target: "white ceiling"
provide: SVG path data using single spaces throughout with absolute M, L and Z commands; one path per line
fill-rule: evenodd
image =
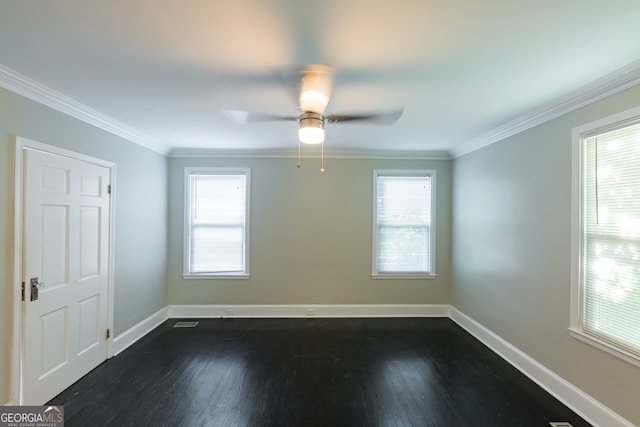
M 121 0 L 99 1 L 75 0 L 0 0 L 0 66 L 63 94 L 125 126 L 162 153 L 171 148 L 242 150 L 274 150 L 297 149 L 296 122 L 242 125 L 231 123 L 220 109 L 236 109 L 287 115 L 295 113 L 295 105 L 272 71 L 286 65 L 320 63 L 336 67 L 333 95 L 326 113 L 347 113 L 404 107 L 404 116 L 392 127 L 348 123 L 328 125 L 326 150 L 456 151 L 473 140 L 620 70 L 636 69 L 640 59 L 640 0 L 483 0 L 323 0 Z

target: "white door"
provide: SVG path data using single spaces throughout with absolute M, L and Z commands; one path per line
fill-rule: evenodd
M 110 168 L 63 156 L 30 149 L 24 149 L 24 243 L 23 250 L 25 291 L 23 313 L 23 366 L 22 370 L 23 404 L 41 405 L 76 381 L 106 359 L 110 212 L 109 203 Z M 37 282 L 37 299 L 32 289 Z

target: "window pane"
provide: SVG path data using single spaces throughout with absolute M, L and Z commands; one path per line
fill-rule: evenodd
M 246 225 L 247 175 L 243 172 L 193 172 L 189 177 L 189 220 L 188 255 L 186 266 L 187 274 L 199 274 L 246 273 L 246 249 L 247 229 Z
M 219 272 L 241 272 L 244 270 L 243 259 L 243 248 L 244 236 L 243 227 L 218 227 L 196 226 L 192 228 L 192 244 L 191 263 L 190 270 L 194 273 Z
M 587 139 L 585 149 L 584 252 L 583 291 L 583 327 L 585 331 L 640 355 L 640 125 L 635 125 Z
M 378 177 L 377 208 L 378 223 L 390 224 L 428 224 L 430 221 L 430 198 L 431 186 L 430 177 L 402 177 L 383 176 Z
M 379 227 L 378 268 L 379 272 L 428 272 L 429 244 L 429 232 L 428 228 L 409 227 L 384 227 Z
M 244 222 L 245 196 L 245 175 L 192 175 L 192 224 L 240 224 Z
M 393 174 L 385 175 L 382 171 L 376 178 L 375 220 L 376 224 L 375 272 L 384 273 L 409 273 L 413 272 L 426 274 L 431 272 L 431 223 L 432 219 L 431 204 L 432 177 L 423 173 L 413 175 L 409 174 L 403 175 Z

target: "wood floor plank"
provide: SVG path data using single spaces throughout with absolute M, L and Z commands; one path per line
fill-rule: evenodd
M 369 319 L 200 319 L 196 328 L 172 328 L 179 319 L 169 320 L 118 356 L 107 361 L 48 403 L 65 405 L 65 426 L 408 426 L 549 426 L 550 421 L 566 421 L 577 427 L 590 425 L 447 318 L 373 318 Z

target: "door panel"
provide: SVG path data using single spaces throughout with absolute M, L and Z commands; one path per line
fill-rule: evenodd
M 100 248 L 100 209 L 96 207 L 89 207 L 85 206 L 80 208 L 80 280 L 99 274 Z
M 67 333 L 67 317 L 68 311 L 66 306 L 48 313 L 44 313 L 40 316 L 42 343 L 44 351 L 40 355 L 40 368 L 39 377 L 46 376 L 60 367 L 65 365 L 68 362 L 67 347 L 68 338 Z
M 109 195 L 107 190 L 110 180 L 110 168 L 63 156 L 24 148 L 24 272 L 25 290 L 23 340 L 23 404 L 41 405 L 56 395 L 106 359 L 107 303 L 108 299 Z M 30 281 L 35 277 L 40 285 L 37 300 L 30 301 Z
M 40 242 L 38 242 L 42 248 L 42 277 L 47 279 L 47 283 L 50 287 L 58 284 L 65 284 L 68 280 L 68 269 L 69 265 L 68 258 L 67 236 L 69 235 L 68 223 L 69 223 L 69 206 L 46 206 L 41 206 L 42 229 Z
M 99 344 L 100 310 L 99 300 L 98 296 L 92 296 L 79 302 L 79 354 L 89 350 L 94 346 Z

